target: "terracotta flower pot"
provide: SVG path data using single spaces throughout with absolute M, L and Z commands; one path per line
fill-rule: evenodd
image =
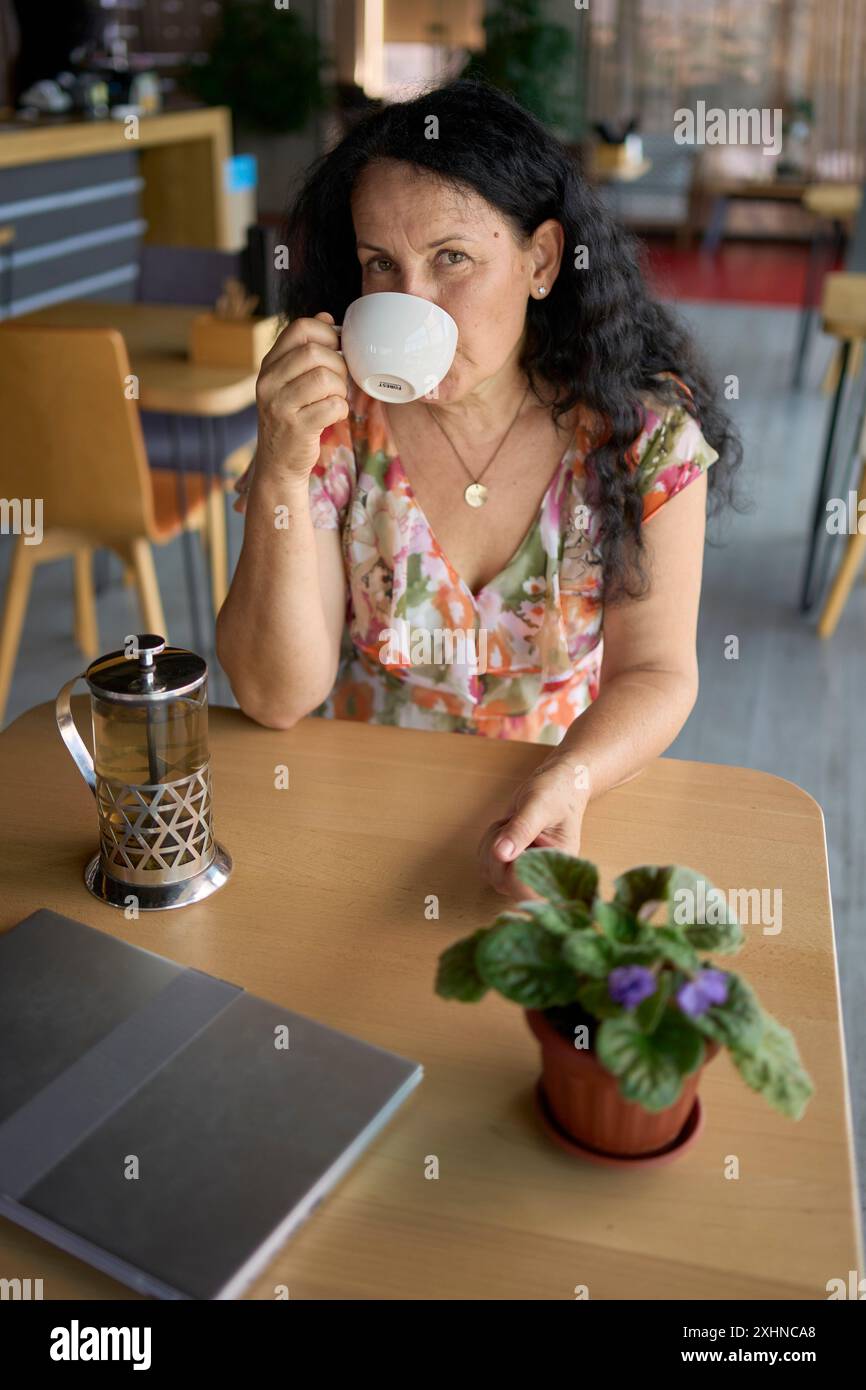
M 720 1049 L 717 1043 L 706 1043 L 706 1057 L 703 1066 L 684 1080 L 680 1099 L 661 1112 L 651 1112 L 621 1096 L 618 1079 L 602 1067 L 592 1050 L 577 1048 L 561 1033 L 556 1030 L 541 1011 L 526 1010 L 527 1023 L 541 1045 L 543 1070 L 542 1083 L 548 1108 L 558 1125 L 579 1144 L 602 1154 L 631 1157 L 654 1153 L 672 1145 L 685 1126 L 694 1106 L 702 1070 Z

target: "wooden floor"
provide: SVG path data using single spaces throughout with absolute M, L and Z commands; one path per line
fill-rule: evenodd
M 693 716 L 671 750 L 673 756 L 763 769 L 798 783 L 820 803 L 825 813 L 853 1106 L 862 1171 L 866 1167 L 866 914 L 866 584 L 857 584 L 832 642 L 822 644 L 796 610 L 806 534 L 828 403 L 818 388 L 829 353 L 826 339 L 815 343 L 805 388 L 796 398 L 787 390 L 796 314 L 782 308 L 689 305 L 681 309 L 705 348 L 719 383 L 732 372 L 739 377 L 740 399 L 729 404 L 745 436 L 746 460 L 741 477 L 752 511 L 727 517 L 721 545 L 707 547 L 700 633 L 701 694 Z M 83 662 L 71 639 L 71 562 L 58 562 L 38 571 L 6 720 L 54 694 Z M 156 557 L 172 642 L 192 645 L 180 546 L 175 542 Z M 101 651 L 112 649 L 140 624 L 130 593 L 121 588 L 119 566 L 112 561 L 112 584 L 100 597 Z M 212 702 L 232 703 L 223 677 L 216 678 L 210 696 Z M 0 584 L 8 571 L 10 539 L 0 536 Z M 726 660 L 725 645 L 730 635 L 739 638 L 739 659 Z M 233 554 L 237 553 L 242 522 L 233 514 Z

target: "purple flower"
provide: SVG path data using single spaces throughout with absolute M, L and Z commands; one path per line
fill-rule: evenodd
M 651 970 L 641 965 L 618 966 L 609 973 L 607 982 L 609 995 L 613 1001 L 627 1008 L 634 1008 L 656 991 L 656 980 Z
M 682 1011 L 692 1017 L 697 1017 L 703 1014 L 713 1005 L 723 1004 L 726 1000 L 728 992 L 728 982 L 725 973 L 711 968 L 704 968 L 695 979 L 682 986 L 677 993 L 677 1001 Z

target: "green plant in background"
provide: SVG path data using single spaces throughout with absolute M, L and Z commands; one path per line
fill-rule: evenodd
M 272 3 L 248 3 L 244 0 L 224 0 L 221 23 L 206 62 L 188 69 L 184 77 L 184 88 L 208 105 L 229 105 L 236 120 L 249 128 L 272 133 L 286 133 L 303 129 L 313 112 L 326 108 L 328 95 L 320 73 L 327 57 L 318 38 L 294 11 L 276 8 Z
M 550 127 L 567 128 L 575 124 L 574 108 L 557 93 L 556 77 L 575 48 L 567 28 L 545 20 L 543 0 L 499 0 L 498 8 L 485 16 L 483 23 L 486 37 L 485 50 L 471 55 L 460 77 L 483 77 L 498 88 L 513 95 L 519 103 Z
M 598 898 L 598 874 L 594 864 L 551 849 L 527 850 L 515 864 L 520 883 L 539 896 L 500 914 L 491 925 L 452 945 L 440 957 L 435 991 L 445 998 L 475 1003 L 491 988 L 525 1008 L 545 1011 L 552 1024 L 573 1041 L 576 1024 L 590 1024 L 590 1045 L 599 1063 L 618 1078 L 621 1095 L 651 1111 L 663 1110 L 679 1099 L 683 1079 L 703 1065 L 707 1042 L 725 1047 L 745 1082 L 785 1115 L 799 1119 L 813 1090 L 791 1033 L 763 1009 L 751 988 L 734 972 L 715 968 L 699 953 L 733 954 L 745 938 L 723 895 L 692 870 L 675 866 L 634 868 L 617 878 L 610 903 Z M 657 926 L 650 921 L 665 907 L 665 922 Z

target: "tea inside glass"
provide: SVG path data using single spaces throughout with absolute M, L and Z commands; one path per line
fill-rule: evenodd
M 188 695 L 168 700 L 153 700 L 136 704 L 105 699 L 92 693 L 92 713 L 94 744 L 94 765 L 97 775 L 123 784 L 146 785 L 176 781 L 190 776 L 208 761 L 208 743 L 206 679 L 200 685 Z

